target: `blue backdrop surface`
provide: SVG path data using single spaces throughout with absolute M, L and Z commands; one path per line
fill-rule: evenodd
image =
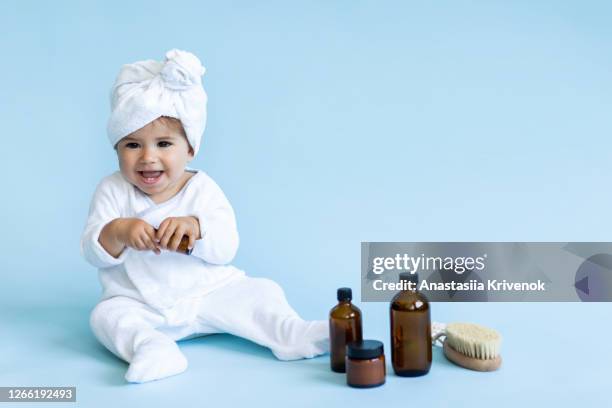
M 187 49 L 200 57 L 208 70 L 203 81 L 209 97 L 209 119 L 200 153 L 191 166 L 205 170 L 220 184 L 236 210 L 242 245 L 234 263 L 251 275 L 270 277 L 281 284 L 293 306 L 307 319 L 324 319 L 335 302 L 335 288 L 352 285 L 358 299 L 360 241 L 610 241 L 612 192 L 608 187 L 611 173 L 612 41 L 610 2 L 440 1 L 433 3 L 393 1 L 218 2 L 176 1 L 6 2 L 0 15 L 3 90 L 0 94 L 3 134 L 0 258 L 0 321 L 3 327 L 0 385 L 77 385 L 79 406 L 106 406 L 111 400 L 160 406 L 177 401 L 184 404 L 312 405 L 318 401 L 359 406 L 406 401 L 444 407 L 452 401 L 463 406 L 565 405 L 602 403 L 612 358 L 602 341 L 612 333 L 605 320 L 612 310 L 608 304 L 434 304 L 432 317 L 438 321 L 475 321 L 498 329 L 504 336 L 502 371 L 489 374 L 473 373 L 448 364 L 437 349 L 431 375 L 410 381 L 390 375 L 384 388 L 366 391 L 348 389 L 342 377 L 329 372 L 327 357 L 292 363 L 276 362 L 267 350 L 224 334 L 181 343 L 191 365 L 184 375 L 141 386 L 129 386 L 122 380 L 126 366 L 99 346 L 87 326 L 88 314 L 101 294 L 95 270 L 79 256 L 79 239 L 97 181 L 117 169 L 117 159 L 105 136 L 110 88 L 121 64 L 143 59 L 161 59 L 169 48 Z M 365 335 L 388 342 L 387 305 L 358 303 L 364 312 Z

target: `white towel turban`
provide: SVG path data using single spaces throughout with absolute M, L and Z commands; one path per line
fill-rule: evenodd
M 165 61 L 146 60 L 124 65 L 120 71 L 111 92 L 111 115 L 107 127 L 108 137 L 113 147 L 124 137 L 162 116 L 169 116 L 180 120 L 186 133 L 187 139 L 194 151 L 194 156 L 198 152 L 202 135 L 206 122 L 206 112 L 207 96 L 202 86 L 201 76 L 206 72 L 198 57 L 188 52 L 174 49 L 167 52 Z

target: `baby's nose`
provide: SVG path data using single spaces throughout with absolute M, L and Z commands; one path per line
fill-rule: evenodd
M 141 161 L 144 162 L 155 162 L 157 159 L 155 149 L 154 149 L 146 147 L 142 149 Z

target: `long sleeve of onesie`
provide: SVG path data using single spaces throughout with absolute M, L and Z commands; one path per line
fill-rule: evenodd
M 222 265 L 230 263 L 236 254 L 239 244 L 239 237 L 234 212 L 229 202 L 220 188 L 212 179 L 208 179 L 204 188 L 209 192 L 205 201 L 200 204 L 195 210 L 193 215 L 197 217 L 200 225 L 201 239 L 196 241 L 193 250 L 192 255 L 197 257 L 211 264 Z
M 100 268 L 106 268 L 120 264 L 124 261 L 125 255 L 125 251 L 117 258 L 113 257 L 103 248 L 98 239 L 104 226 L 113 220 L 120 217 L 120 213 L 116 196 L 112 182 L 108 179 L 104 179 L 97 187 L 90 205 L 89 213 L 86 226 L 81 239 L 81 253 L 88 262 L 94 266 Z

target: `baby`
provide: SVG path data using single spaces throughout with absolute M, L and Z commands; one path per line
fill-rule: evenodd
M 88 262 L 98 268 L 103 291 L 101 300 L 91 314 L 90 324 L 97 339 L 115 355 L 129 363 L 125 380 L 137 383 L 160 379 L 183 372 L 187 367 L 187 360 L 177 346 L 177 340 L 215 333 L 230 333 L 269 348 L 278 359 L 289 360 L 313 357 L 327 352 L 329 345 L 327 321 L 304 321 L 289 305 L 281 287 L 270 279 L 246 277 L 245 273 L 230 264 L 237 250 L 239 241 L 233 209 L 218 185 L 205 172 L 186 167 L 198 152 L 206 120 L 206 96 L 200 79 L 205 70 L 196 56 L 185 51 L 170 50 L 163 62 L 149 60 L 123 65 L 112 90 L 108 136 L 117 153 L 120 170 L 102 180 L 95 191 L 81 243 L 81 252 Z M 189 255 L 177 249 L 183 236 L 188 237 Z

